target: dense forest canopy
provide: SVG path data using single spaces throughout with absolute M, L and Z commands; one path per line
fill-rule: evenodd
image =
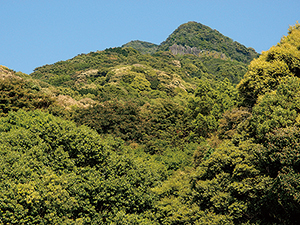
M 76 56 L 71 59 L 36 68 L 34 72 L 29 75 L 0 66 L 0 224 L 208 224 L 299 224 L 300 204 L 300 105 L 300 23 L 289 28 L 288 33 L 279 43 L 260 55 L 214 30 L 197 22 L 190 22 L 180 26 L 160 45 L 139 41 L 132 41 L 123 46 Z

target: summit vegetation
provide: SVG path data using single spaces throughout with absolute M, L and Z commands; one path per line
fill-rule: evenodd
M 253 48 L 248 48 L 241 44 L 232 40 L 232 39 L 223 35 L 216 30 L 214 30 L 209 27 L 199 23 L 195 22 L 188 22 L 180 26 L 159 46 L 159 50 L 169 50 L 170 47 L 174 45 L 178 45 L 186 47 L 192 47 L 196 48 L 201 51 L 205 51 L 222 53 L 234 60 L 246 63 L 250 63 L 252 59 L 258 56 L 258 55 Z
M 0 66 L 0 224 L 183 224 L 299 224 L 300 204 L 300 51 L 300 23 L 290 27 L 279 43 L 260 55 L 253 49 L 244 46 L 208 27 L 195 22 L 190 22 L 180 26 L 160 45 L 139 41 L 132 41 L 122 46 L 78 55 L 71 59 L 36 68 L 33 73 L 29 75 Z

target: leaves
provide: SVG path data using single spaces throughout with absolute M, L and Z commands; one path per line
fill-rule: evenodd
M 122 154 L 121 145 L 110 139 L 103 139 L 95 131 L 83 126 L 78 127 L 73 123 L 40 111 L 26 112 L 22 110 L 1 118 L 0 135 L 0 153 L 1 157 L 0 166 L 0 186 L 1 222 L 8 223 L 19 221 L 26 223 L 74 223 L 80 220 L 84 222 L 103 223 L 106 217 L 113 218 L 117 211 L 122 210 L 129 214 L 139 213 L 148 210 L 152 204 L 153 198 L 148 189 L 164 177 L 164 168 L 151 161 L 145 161 L 130 153 Z
M 240 92 L 244 99 L 244 104 L 247 106 L 252 106 L 257 102 L 258 96 L 277 89 L 278 85 L 285 80 L 284 77 L 290 77 L 294 76 L 299 77 L 300 73 L 300 62 L 299 43 L 299 39 L 297 35 L 299 35 L 299 30 L 295 29 L 286 37 L 284 37 L 278 45 L 271 48 L 267 51 L 262 53 L 262 55 L 257 59 L 255 59 L 251 62 L 248 70 L 244 77 L 241 81 L 238 86 Z

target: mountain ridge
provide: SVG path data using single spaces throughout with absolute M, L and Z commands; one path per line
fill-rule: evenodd
M 159 45 L 154 44 L 154 43 L 143 41 L 137 40 L 133 40 L 121 46 L 122 47 L 131 47 L 139 51 L 144 54 L 152 54 L 156 52 Z
M 218 31 L 207 26 L 197 22 L 191 21 L 181 25 L 171 33 L 165 41 L 158 45 L 148 42 L 141 41 L 139 40 L 131 41 L 121 46 L 124 47 L 131 47 L 144 53 L 152 54 L 157 51 L 170 51 L 174 54 L 178 53 L 174 50 L 174 46 L 178 46 L 182 49 L 194 49 L 197 56 L 201 51 L 208 52 L 216 52 L 224 55 L 228 58 L 242 62 L 246 63 L 250 63 L 251 59 L 258 57 L 259 55 L 253 48 L 245 46 L 236 41 L 234 41 L 230 38 L 222 34 Z M 189 54 L 188 51 L 183 54 Z
M 68 86 L 81 83 L 92 82 L 101 77 L 104 83 L 110 80 L 106 75 L 115 71 L 116 66 L 140 64 L 150 67 L 155 70 L 174 73 L 175 78 L 178 75 L 184 79 L 195 77 L 202 78 L 209 77 L 222 80 L 227 77 L 232 83 L 237 84 L 240 80 L 245 72 L 250 59 L 259 55 L 253 50 L 235 42 L 221 34 L 219 32 L 199 23 L 193 22 L 189 22 L 179 26 L 166 40 L 159 45 L 144 41 L 135 40 L 122 45 L 122 47 L 110 48 L 100 51 L 77 55 L 71 59 L 64 61 L 60 61 L 50 65 L 46 65 L 36 68 L 31 75 L 35 78 L 41 79 L 54 85 L 63 85 Z M 218 43 L 222 40 L 226 41 L 236 46 L 244 51 L 237 54 L 231 48 L 226 49 L 223 43 Z M 149 82 L 153 82 L 151 87 L 156 87 L 153 83 L 154 81 L 148 76 Z M 204 44 L 207 45 L 200 45 L 203 38 L 207 39 Z M 92 70 L 95 72 L 87 76 L 86 72 Z

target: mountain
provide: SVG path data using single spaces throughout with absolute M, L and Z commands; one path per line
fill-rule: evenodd
M 162 72 L 171 74 L 184 80 L 195 77 L 200 78 L 209 78 L 215 80 L 220 80 L 229 79 L 232 83 L 236 84 L 241 80 L 247 69 L 249 62 L 259 55 L 252 48 L 248 48 L 223 35 L 215 30 L 196 22 L 189 22 L 182 25 L 177 29 L 163 42 L 159 45 L 147 42 L 136 40 L 125 44 L 121 47 L 107 49 L 103 51 L 92 52 L 87 54 L 81 54 L 71 59 L 36 68 L 32 76 L 54 85 L 72 86 L 76 84 L 81 87 L 86 86 L 88 79 L 90 83 L 96 80 L 99 81 L 100 77 L 104 81 L 103 85 L 112 82 L 111 75 L 108 77 L 105 75 L 115 73 L 117 67 L 139 64 L 145 66 L 151 70 L 159 70 L 156 74 Z M 154 83 L 153 79 L 159 82 L 155 85 L 150 87 L 174 86 L 168 83 L 164 83 L 157 78 L 150 78 L 146 76 L 147 81 Z
M 253 58 L 257 58 L 259 55 L 253 48 L 249 48 L 235 41 L 230 38 L 225 36 L 216 30 L 197 22 L 188 22 L 180 26 L 164 41 L 159 45 L 148 42 L 141 41 L 137 40 L 126 43 L 121 47 L 131 47 L 135 49 L 144 54 L 153 54 L 158 51 L 171 51 L 175 55 L 193 54 L 197 56 L 211 56 L 225 60 L 230 59 L 249 64 Z
M 188 22 L 180 26 L 163 42 L 159 45 L 158 50 L 165 51 L 171 50 L 176 53 L 179 51 L 189 53 L 194 53 L 198 55 L 202 53 L 215 52 L 219 53 L 220 55 L 224 54 L 225 56 L 230 58 L 241 62 L 248 63 L 254 58 L 258 57 L 259 54 L 252 48 L 248 48 L 241 44 L 232 40 L 231 38 L 225 36 L 216 30 L 211 29 L 211 28 L 200 23 L 194 22 Z
M 124 47 L 131 47 L 137 50 L 143 54 L 152 54 L 156 52 L 158 48 L 158 45 L 148 42 L 136 40 L 135 41 L 131 41 L 121 46 Z
M 76 56 L 71 59 L 39 67 L 30 76 L 0 65 L 0 224 L 142 224 L 146 225 L 177 224 L 300 224 L 300 107 L 300 24 L 296 23 L 278 43 L 249 64 L 235 60 L 226 53 L 210 49 L 205 51 L 193 46 L 174 44 L 166 51 L 157 51 L 153 54 L 144 54 L 131 47 L 118 47 Z

